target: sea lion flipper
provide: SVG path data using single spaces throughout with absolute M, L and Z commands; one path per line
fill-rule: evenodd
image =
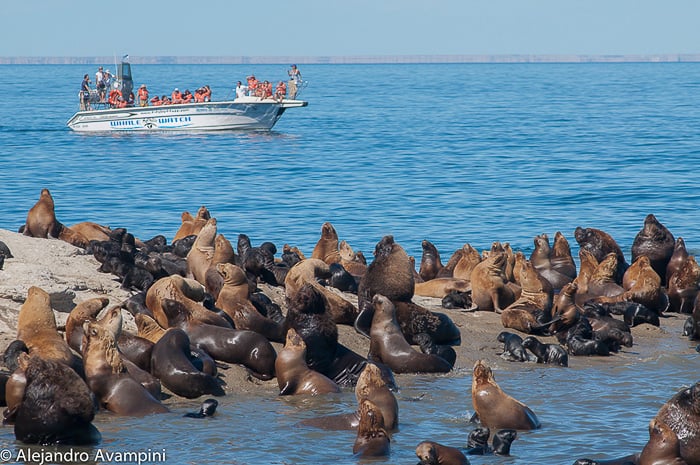
M 279 394 L 280 396 L 285 395 L 291 395 L 295 393 L 296 389 L 296 385 L 293 383 L 288 381 L 280 388 L 280 392 Z
M 354 325 L 355 330 L 360 334 L 370 339 L 370 330 L 374 313 L 374 308 L 370 305 L 366 305 L 359 313 L 355 320 Z

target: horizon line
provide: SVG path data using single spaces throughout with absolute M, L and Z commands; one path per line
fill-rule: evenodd
M 285 64 L 290 63 L 313 64 L 392 64 L 404 63 L 408 64 L 469 63 L 619 63 L 652 62 L 666 63 L 671 62 L 700 62 L 700 53 L 696 54 L 501 54 L 433 55 L 427 54 L 405 55 L 350 55 L 328 56 L 173 56 L 169 55 L 159 56 L 137 56 L 128 59 L 131 64 Z M 96 64 L 107 63 L 115 60 L 115 56 L 0 56 L 0 64 Z

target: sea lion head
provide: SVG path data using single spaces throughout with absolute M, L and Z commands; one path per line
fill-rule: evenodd
M 247 284 L 247 278 L 245 272 L 239 266 L 229 263 L 220 263 L 216 265 L 217 271 L 222 275 L 226 284 L 234 285 L 238 285 Z
M 491 368 L 482 360 L 477 360 L 473 368 L 473 385 L 489 383 L 495 384 L 495 380 Z
M 326 222 L 322 225 L 321 232 L 321 237 L 325 240 L 337 240 L 338 236 L 336 231 L 333 226 L 330 222 Z
M 294 296 L 293 298 L 288 300 L 288 312 L 293 312 L 307 314 L 322 314 L 326 312 L 327 305 L 325 297 L 310 283 L 305 283 Z
M 391 254 L 395 244 L 394 240 L 393 235 L 386 235 L 376 244 L 374 254 L 376 260 L 387 257 Z
M 114 306 L 106 312 L 104 316 L 98 321 L 98 324 L 110 332 L 115 340 L 118 340 L 121 333 L 123 321 L 121 310 L 120 306 Z
M 302 337 L 291 327 L 287 332 L 284 348 L 287 349 L 294 349 L 302 351 L 305 351 L 307 347 Z
M 438 454 L 434 443 L 429 441 L 422 441 L 416 448 L 416 454 L 420 461 L 420 465 L 439 465 Z
M 390 434 L 385 430 L 384 419 L 381 410 L 371 401 L 367 399 L 361 399 L 358 407 L 358 411 L 360 418 L 360 422 L 358 426 L 358 434 L 377 435 L 383 435 L 390 438 Z
M 386 386 L 386 383 L 382 377 L 381 369 L 375 363 L 368 362 L 360 374 L 355 387 L 355 394 L 358 401 L 362 398 L 366 398 L 371 390 L 382 386 Z
M 86 363 L 86 372 L 89 371 L 88 360 L 92 360 L 92 363 L 96 363 L 89 355 L 97 355 L 100 362 L 105 363 L 110 367 L 112 373 L 121 373 L 126 371 L 117 347 L 115 339 L 110 331 L 99 324 L 86 321 L 83 325 L 83 358 Z

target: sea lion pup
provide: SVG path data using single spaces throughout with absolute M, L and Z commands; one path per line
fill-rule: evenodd
M 205 206 L 201 206 L 198 210 L 196 216 L 194 217 L 188 212 L 186 211 L 182 213 L 181 218 L 182 222 L 180 227 L 173 238 L 173 242 L 190 235 L 198 235 L 202 228 L 211 217 L 210 213 Z
M 474 366 L 472 384 L 472 403 L 475 410 L 475 415 L 479 420 L 482 426 L 488 427 L 492 430 L 503 429 L 530 430 L 540 428 L 540 422 L 534 413 L 525 405 L 503 392 L 496 382 L 491 369 L 481 360 L 477 360 Z
M 186 258 L 187 262 L 188 276 L 194 279 L 204 286 L 206 282 L 205 279 L 206 272 L 209 268 L 214 256 L 215 244 L 215 240 L 217 233 L 217 222 L 216 218 L 210 218 L 200 231 L 189 252 Z
M 652 267 L 660 277 L 662 282 L 666 283 L 666 268 L 673 254 L 675 245 L 675 239 L 672 233 L 661 223 L 657 219 L 653 214 L 648 214 L 645 219 L 643 228 L 639 231 L 635 238 L 631 247 L 631 252 L 632 262 L 636 261 L 640 256 L 648 256 Z
M 419 270 L 419 275 L 425 282 L 436 278 L 439 272 L 443 267 L 441 261 L 439 252 L 433 243 L 427 240 L 423 240 L 421 244 L 422 248 L 422 253 Z
M 470 463 L 466 456 L 459 449 L 430 441 L 423 441 L 416 446 L 416 454 L 420 461 L 419 465 L 469 465 Z
M 83 301 L 77 304 L 70 313 L 65 324 L 65 336 L 69 346 L 75 351 L 80 353 L 83 336 L 83 323 L 86 321 L 96 321 L 96 318 L 100 311 L 108 305 L 109 299 L 105 297 L 99 297 Z
M 628 347 L 633 347 L 633 339 L 630 328 L 625 322 L 612 317 L 604 306 L 593 302 L 588 302 L 583 309 L 583 313 L 590 323 L 595 338 L 602 341 L 607 341 L 614 340 L 617 344 L 615 351 L 619 350 L 620 345 Z M 609 344 L 612 350 L 614 344 Z
M 638 465 L 686 465 L 689 463 L 681 457 L 680 448 L 680 443 L 676 434 L 669 426 L 657 419 L 651 419 L 649 426 L 649 440 L 642 450 L 639 457 Z
M 239 267 L 230 263 L 220 263 L 216 266 L 217 272 L 225 279 L 216 302 L 216 306 L 225 312 L 234 321 L 236 329 L 254 331 L 275 342 L 284 342 L 284 325 L 262 315 L 250 299 L 248 281 L 244 271 Z
M 288 300 L 294 300 L 296 295 L 304 285 L 310 285 L 314 287 L 318 293 L 323 294 L 328 313 L 335 323 L 340 324 L 353 324 L 358 314 L 357 310 L 353 304 L 344 298 L 338 293 L 325 288 L 318 283 L 318 279 L 328 279 L 332 276 L 329 265 L 319 259 L 310 258 L 303 260 L 292 267 L 287 274 L 284 281 L 285 289 L 285 295 Z
M 191 418 L 204 418 L 213 416 L 215 413 L 219 402 L 215 399 L 206 399 L 202 404 L 198 412 L 189 412 L 183 415 L 184 417 Z
M 536 358 L 529 354 L 523 345 L 523 339 L 518 335 L 507 331 L 503 331 L 498 334 L 497 339 L 500 342 L 504 345 L 501 357 L 509 361 L 525 362 L 528 361 L 536 361 Z
M 79 357 L 74 354 L 65 340 L 58 332 L 55 317 L 50 305 L 50 296 L 46 291 L 36 286 L 31 286 L 27 292 L 27 298 L 20 308 L 17 326 L 17 339 L 23 341 L 29 349 L 29 353 L 38 355 L 44 359 L 61 362 L 72 368 L 79 374 L 83 375 L 83 364 Z
M 536 358 L 537 363 L 552 364 L 567 367 L 568 365 L 568 354 L 564 348 L 557 344 L 547 344 L 543 343 L 533 336 L 527 336 L 522 342 L 522 346 L 534 354 Z
M 552 250 L 550 246 L 547 234 L 543 234 L 534 237 L 534 249 L 529 260 L 544 279 L 550 283 L 553 289 L 560 289 L 574 278 L 555 269 L 551 261 Z
M 508 285 L 505 273 L 505 267 L 507 259 L 505 253 L 490 253 L 489 257 L 477 264 L 472 271 L 471 275 L 472 295 L 472 307 L 465 311 L 494 311 L 499 314 L 516 300 L 514 292 Z
M 329 378 L 317 371 L 310 369 L 305 361 L 306 351 L 306 344 L 293 328 L 290 328 L 287 333 L 285 345 L 279 352 L 275 362 L 275 371 L 280 391 L 279 395 L 320 395 L 340 392 L 339 386 Z
M 116 342 L 110 331 L 97 324 L 86 321 L 83 326 L 83 356 L 87 382 L 90 389 L 96 396 L 101 406 L 119 415 L 130 416 L 142 416 L 154 413 L 164 413 L 168 411 L 146 388 L 132 377 L 128 372 L 117 349 Z
M 85 382 L 72 370 L 62 363 L 44 359 L 37 355 L 22 354 L 19 359 L 19 364 L 26 376 L 26 386 L 22 400 L 17 409 L 14 426 L 15 439 L 27 444 L 55 445 L 96 445 L 101 439 L 100 433 L 92 424 L 95 413 L 94 398 Z
M 692 313 L 700 284 L 700 268 L 694 256 L 688 256 L 681 264 L 676 272 L 670 277 L 667 292 L 669 303 L 668 311 L 686 314 Z
M 146 306 L 152 313 L 158 324 L 167 329 L 168 325 L 168 320 L 162 308 L 162 303 L 163 299 L 171 299 L 180 301 L 184 304 L 193 319 L 205 323 L 228 328 L 232 327 L 225 318 L 207 309 L 200 302 L 204 301 L 205 293 L 204 286 L 196 281 L 187 279 L 177 275 L 174 275 L 157 280 L 148 290 L 146 294 Z
M 492 447 L 494 455 L 503 456 L 509 456 L 512 443 L 517 437 L 517 431 L 513 429 L 503 429 L 496 432 L 492 440 Z
M 176 327 L 182 329 L 188 336 L 191 343 L 196 347 L 202 349 L 213 358 L 219 361 L 243 365 L 251 376 L 263 380 L 268 380 L 274 377 L 274 368 L 276 353 L 270 342 L 262 335 L 253 331 L 233 329 L 202 323 L 193 319 L 182 302 L 170 299 L 163 299 L 163 309 L 168 318 L 169 327 Z
M 547 325 L 552 321 L 553 289 L 549 281 L 540 275 L 531 262 L 526 261 L 520 271 L 521 294 L 517 300 L 503 310 L 501 314 L 501 321 L 504 328 L 512 328 L 528 334 L 542 334 L 547 332 Z
M 353 454 L 358 457 L 377 457 L 389 455 L 391 437 L 390 433 L 386 430 L 383 417 L 380 409 L 371 401 L 367 399 L 362 399 L 359 403 L 358 409 L 360 418 L 357 430 L 357 436 L 353 448 Z
M 395 373 L 446 373 L 452 369 L 452 365 L 446 360 L 438 355 L 422 353 L 414 350 L 406 340 L 396 319 L 395 307 L 389 299 L 377 293 L 373 298 L 374 314 L 370 334 L 370 344 L 368 360 L 375 361 L 385 364 Z
M 666 270 L 666 279 L 665 284 L 667 288 L 670 281 L 671 276 L 679 269 L 681 265 L 689 256 L 683 237 L 678 237 L 675 242 L 673 254 L 669 260 Z
M 655 312 L 640 304 L 636 303 L 629 303 L 624 307 L 623 314 L 623 320 L 628 326 L 633 327 L 645 323 L 660 327 L 659 315 Z
M 599 229 L 591 228 L 583 228 L 579 226 L 575 229 L 574 234 L 576 240 L 580 247 L 592 253 L 593 257 L 600 263 L 609 253 L 614 253 L 617 258 L 617 267 L 614 273 L 614 279 L 616 283 L 621 283 L 624 272 L 628 266 L 623 253 L 616 241 L 607 233 Z
M 465 292 L 452 291 L 441 299 L 441 307 L 448 309 L 456 309 L 461 308 L 463 309 L 470 308 L 472 304 L 471 297 L 471 291 Z
M 680 456 L 690 465 L 700 465 L 700 382 L 696 382 L 693 386 L 680 390 L 660 408 L 654 418 L 659 423 L 665 423 L 676 435 L 680 443 Z
M 218 379 L 197 369 L 192 362 L 190 352 L 190 341 L 186 333 L 178 328 L 170 328 L 163 335 L 153 348 L 151 361 L 152 373 L 158 378 L 164 386 L 178 396 L 189 398 L 194 398 L 204 395 L 222 396 L 226 394 Z
M 346 270 L 342 264 L 338 263 L 331 263 L 329 266 L 329 270 L 331 274 L 330 278 L 326 280 L 326 284 L 343 292 L 347 292 L 357 294 L 358 286 L 358 280 L 350 273 Z
M 490 449 L 488 443 L 491 434 L 489 428 L 480 426 L 475 428 L 469 433 L 467 441 L 467 455 L 484 455 L 489 453 Z

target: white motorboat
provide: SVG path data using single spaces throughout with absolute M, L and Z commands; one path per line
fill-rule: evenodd
M 178 130 L 209 131 L 242 129 L 249 130 L 270 130 L 288 108 L 306 107 L 309 102 L 293 99 L 263 99 L 253 96 L 241 97 L 234 100 L 190 103 L 140 107 L 141 106 L 128 106 L 120 108 L 112 108 L 104 102 L 100 102 L 95 91 L 91 91 L 90 103 L 86 108 L 82 108 L 71 117 L 67 124 L 71 130 L 86 132 L 117 131 L 165 131 Z M 133 82 L 129 63 L 123 62 L 118 65 L 118 72 L 115 87 L 125 96 L 133 91 Z

